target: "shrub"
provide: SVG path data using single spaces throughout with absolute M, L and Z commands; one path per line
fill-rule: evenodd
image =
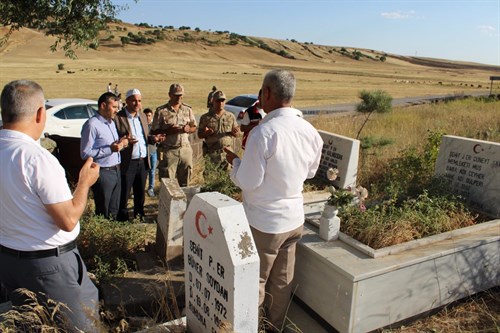
M 204 184 L 201 188 L 201 192 L 209 192 L 216 191 L 231 197 L 235 199 L 239 199 L 241 190 L 234 184 L 230 178 L 228 171 L 224 170 L 218 165 L 211 162 L 210 158 L 206 156 L 204 158 Z
M 133 257 L 133 253 L 144 250 L 147 244 L 155 239 L 155 234 L 156 230 L 153 225 L 114 221 L 90 214 L 85 214 L 81 220 L 81 230 L 78 239 L 78 248 L 89 270 L 95 274 L 98 280 L 106 279 L 108 277 L 115 274 L 121 274 L 129 270 L 135 270 L 135 262 Z
M 60 70 L 64 70 L 65 68 L 64 69 L 65 64 L 61 63 L 60 62 L 57 66 L 59 71 Z
M 380 204 L 371 207 L 364 212 L 354 207 L 348 207 L 339 213 L 342 220 L 341 231 L 371 247 L 377 249 L 453 230 L 474 224 L 474 216 L 467 210 L 459 199 L 446 196 L 433 196 L 426 191 L 415 198 L 409 198 L 398 204 L 390 200 L 385 201 Z
M 362 101 L 356 106 L 356 111 L 364 113 L 368 113 L 367 117 L 359 130 L 356 137 L 358 139 L 362 130 L 366 124 L 370 116 L 373 112 L 380 113 L 386 113 L 392 111 L 392 98 L 387 92 L 380 90 L 371 91 L 363 90 L 359 93 L 359 97 Z

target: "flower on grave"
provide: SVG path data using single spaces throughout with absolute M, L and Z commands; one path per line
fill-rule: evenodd
M 326 173 L 326 176 L 329 181 L 333 181 L 337 178 L 339 171 L 338 169 L 334 168 L 329 168 Z
M 368 197 L 368 193 L 367 189 L 361 186 L 354 188 L 349 187 L 345 189 L 343 188 L 337 189 L 333 186 L 329 186 L 329 191 L 331 194 L 327 200 L 327 204 L 330 205 L 335 206 L 341 209 L 347 206 L 356 204 L 363 213 L 366 209 L 364 204 L 364 200 Z

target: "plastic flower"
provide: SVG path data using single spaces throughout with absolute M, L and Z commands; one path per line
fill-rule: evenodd
M 331 194 L 327 201 L 327 204 L 338 207 L 339 209 L 349 205 L 353 205 L 357 204 L 360 210 L 363 212 L 367 209 L 364 204 L 364 200 L 368 197 L 368 193 L 367 189 L 361 186 L 354 188 L 349 187 L 345 189 L 341 188 L 337 190 L 334 186 L 329 186 L 328 190 Z
M 339 171 L 338 169 L 334 168 L 329 168 L 326 173 L 326 176 L 329 181 L 333 181 L 337 178 Z

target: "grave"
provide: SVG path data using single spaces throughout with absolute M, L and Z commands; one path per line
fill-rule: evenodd
M 359 333 L 368 332 L 427 312 L 483 290 L 500 285 L 500 218 L 488 222 L 439 235 L 393 246 L 389 248 L 374 250 L 341 233 L 339 239 L 326 242 L 319 237 L 318 223 L 306 223 L 302 240 L 298 243 L 295 274 L 296 296 L 338 331 L 342 333 Z M 443 143 L 435 170 L 446 170 L 454 177 L 448 176 L 452 188 L 459 188 L 475 208 L 480 208 L 498 217 L 500 182 L 499 145 L 495 143 L 447 136 L 443 139 Z M 315 208 L 317 221 L 323 209 L 316 199 L 312 204 L 306 201 L 306 220 L 313 221 Z
M 334 134 L 324 131 L 318 131 L 324 142 L 320 164 L 317 174 L 324 179 L 326 179 L 326 173 L 329 168 L 336 168 L 339 172 L 336 179 L 331 183 L 338 188 L 345 188 L 356 185 L 360 144 L 359 140 L 354 139 L 339 135 Z
M 155 251 L 162 261 L 166 262 L 182 257 L 183 245 L 183 219 L 187 205 L 187 198 L 185 192 L 180 188 L 176 179 L 162 178 L 160 181 L 160 189 L 158 205 L 158 220 L 157 227 Z
M 188 332 L 195 333 L 218 332 L 224 330 L 245 333 L 256 333 L 258 329 L 258 312 L 259 258 L 257 252 L 243 207 L 240 203 L 222 194 L 215 192 L 205 192 L 194 196 L 184 217 L 184 246 L 186 309 Z
M 435 175 L 444 176 L 448 183 L 450 190 L 454 193 L 464 197 L 469 207 L 490 215 L 496 218 L 500 218 L 500 143 L 471 139 L 454 136 L 445 135 L 443 136 L 435 168 Z

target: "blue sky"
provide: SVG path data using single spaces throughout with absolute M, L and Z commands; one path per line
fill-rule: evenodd
M 114 0 L 115 5 L 128 5 L 128 9 L 119 14 L 118 18 L 129 23 L 145 22 L 153 25 L 172 26 L 186 26 L 214 31 L 229 31 L 243 35 L 287 39 L 324 45 L 366 48 L 397 54 L 477 62 L 487 64 L 500 65 L 500 0 L 471 0 L 467 1 L 445 0 L 384 1 L 356 0 L 346 1 L 324 0 L 224 0 L 220 1 L 204 0 L 137 0 Z

